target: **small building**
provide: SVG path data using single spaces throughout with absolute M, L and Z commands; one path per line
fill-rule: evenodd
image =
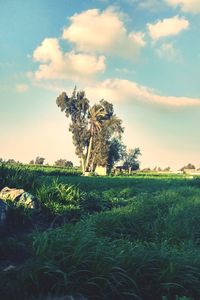
M 107 167 L 105 166 L 101 166 L 97 165 L 95 169 L 95 174 L 101 176 L 106 176 L 107 174 Z

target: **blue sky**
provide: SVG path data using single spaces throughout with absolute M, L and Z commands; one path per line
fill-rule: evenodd
M 69 95 L 76 84 L 79 89 L 84 89 L 93 103 L 103 98 L 114 103 L 115 112 L 122 118 L 125 129 L 124 141 L 129 148 L 140 147 L 142 154 L 141 161 L 142 167 L 167 166 L 177 169 L 190 162 L 200 167 L 199 153 L 200 93 L 199 83 L 200 73 L 200 0 L 121 0 L 113 1 L 101 0 L 97 1 L 55 0 L 8 0 L 0 2 L 0 117 L 1 122 L 0 131 L 1 140 L 0 157 L 14 159 L 27 162 L 39 155 L 44 156 L 48 162 L 53 162 L 59 158 L 64 158 L 77 162 L 68 127 L 68 121 L 55 105 L 56 98 L 64 89 Z

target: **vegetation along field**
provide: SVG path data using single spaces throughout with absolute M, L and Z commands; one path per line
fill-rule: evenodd
M 49 167 L 49 174 L 47 169 L 40 167 L 40 172 L 33 168 L 18 165 L 10 165 L 2 163 L 0 167 L 0 189 L 6 186 L 22 188 L 35 196 L 36 208 L 29 208 L 21 203 L 8 201 L 8 207 L 6 223 L 1 229 L 0 252 L 0 299 L 120 299 L 177 300 L 200 299 L 200 180 L 196 178 L 191 179 L 181 175 L 159 175 L 138 173 L 128 176 L 86 177 L 63 169 L 62 176 L 55 175 Z

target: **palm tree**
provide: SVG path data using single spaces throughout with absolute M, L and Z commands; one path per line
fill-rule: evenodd
M 101 131 L 102 127 L 104 121 L 106 116 L 106 112 L 105 108 L 101 105 L 98 105 L 94 104 L 89 110 L 88 116 L 90 124 L 89 134 L 90 134 L 88 150 L 87 150 L 85 167 L 86 172 L 89 168 L 89 165 L 91 153 L 91 148 L 92 150 L 94 136 L 98 134 Z

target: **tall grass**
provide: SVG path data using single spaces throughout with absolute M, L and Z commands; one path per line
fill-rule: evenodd
M 199 217 L 200 203 L 200 190 L 193 188 L 182 188 L 177 191 L 172 190 L 160 192 L 151 196 L 145 195 L 138 196 L 132 199 L 132 203 L 126 207 L 116 208 L 110 211 L 99 213 L 84 219 L 75 225 L 69 225 L 56 229 L 33 235 L 32 240 L 32 250 L 33 258 L 24 265 L 0 276 L 0 287 L 5 298 L 9 290 L 9 296 L 20 294 L 22 299 L 28 299 L 29 294 L 36 297 L 41 294 L 46 295 L 50 292 L 53 295 L 76 294 L 82 295 L 89 299 L 142 299 L 146 300 L 167 299 L 199 299 L 200 295 L 200 254 L 198 234 L 200 227 Z M 19 274 L 16 281 L 16 274 Z M 180 230 L 182 224 L 183 230 Z
M 12 247 L 19 250 L 28 249 L 29 253 L 29 259 L 18 263 L 14 269 L 0 272 L 0 299 L 43 299 L 73 296 L 74 299 L 115 299 L 166 300 L 200 300 L 200 192 L 198 179 L 190 180 L 183 178 L 120 178 L 104 177 L 106 178 L 60 177 L 56 179 L 51 176 L 42 178 L 28 177 L 29 171 L 25 174 L 4 165 L 0 172 L 5 185 L 17 184 L 19 188 L 30 187 L 40 204 L 39 215 L 43 217 L 48 216 L 50 220 L 50 225 L 48 230 L 34 232 L 19 243 L 17 238 L 5 240 L 0 243 L 0 252 L 4 260 L 16 251 L 11 251 Z M 6 246 L 10 254 L 6 256 Z M 16 182 L 18 174 L 20 181 Z
M 158 245 L 154 243 L 149 244 L 137 242 L 133 243 L 126 239 L 110 240 L 106 238 L 97 238 L 94 232 L 91 228 L 78 226 L 72 229 L 68 228 L 47 232 L 33 238 L 33 250 L 35 254 L 34 260 L 29 261 L 26 265 L 8 273 L 0 277 L 0 286 L 4 296 L 9 291 L 10 298 L 14 295 L 20 295 L 22 299 L 28 299 L 28 295 L 34 295 L 45 294 L 49 293 L 62 295 L 68 293 L 81 294 L 90 299 L 161 299 L 163 295 L 173 300 L 177 296 L 187 296 L 195 299 L 199 299 L 200 293 L 200 288 L 199 284 L 200 276 L 200 257 L 199 250 L 192 245 L 185 243 L 181 248 L 171 247 L 165 242 Z M 14 281 L 17 275 L 18 280 Z
M 0 163 L 0 189 L 1 189 L 6 186 L 18 188 L 22 188 L 29 191 L 34 191 L 37 185 L 37 176 L 30 170 L 26 168 L 23 168 L 19 165 L 15 165 L 4 163 Z
M 24 167 L 37 174 L 37 175 L 52 176 L 78 176 L 82 174 L 82 172 L 80 168 L 74 167 L 70 168 L 64 167 L 55 166 L 41 165 L 23 165 L 21 166 L 22 168 Z

